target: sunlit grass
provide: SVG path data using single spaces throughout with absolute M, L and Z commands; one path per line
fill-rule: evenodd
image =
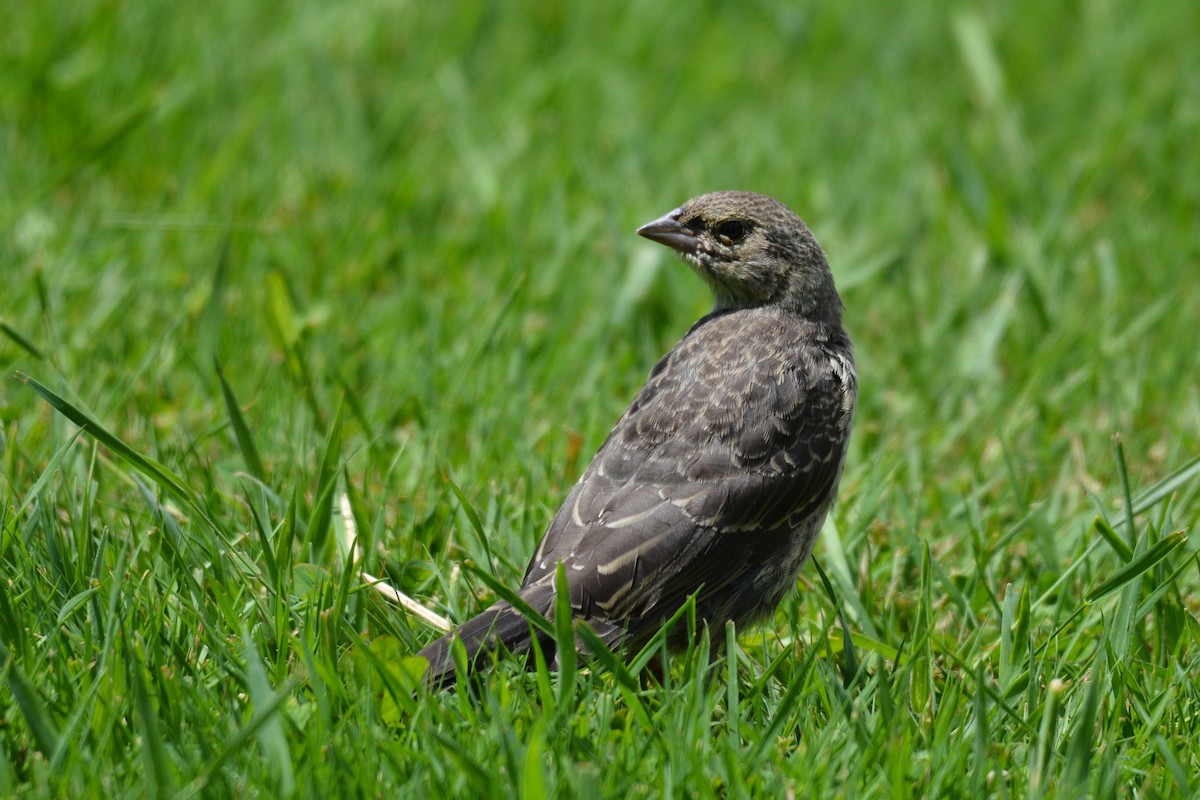
M 0 36 L 0 612 L 0 794 L 24 796 L 788 796 L 1194 796 L 1200 789 L 1200 562 L 1192 533 L 1200 508 L 1200 357 L 1197 353 L 1200 17 L 1183 1 L 1155 6 L 1032 4 L 887 16 L 863 4 L 466 5 L 373 1 L 351 4 L 15 4 Z M 839 503 L 811 565 L 770 624 L 738 634 L 736 647 L 715 658 L 699 640 L 654 686 L 606 655 L 559 674 L 502 659 L 475 690 L 431 695 L 416 687 L 409 659 L 435 632 L 364 583 L 359 568 L 460 621 L 517 581 L 550 516 L 658 357 L 708 308 L 704 286 L 632 229 L 693 195 L 716 188 L 756 189 L 784 199 L 806 219 L 830 255 L 857 348 L 863 395 Z M 348 523 L 363 553 L 352 567 L 345 546 Z

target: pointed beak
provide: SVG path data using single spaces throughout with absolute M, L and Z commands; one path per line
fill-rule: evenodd
M 636 232 L 643 237 L 667 246 L 682 254 L 695 253 L 699 245 L 699 239 L 695 233 L 679 222 L 682 208 L 674 210 L 663 216 L 638 228 Z

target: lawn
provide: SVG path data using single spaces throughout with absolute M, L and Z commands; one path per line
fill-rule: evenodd
M 1200 256 L 1200 12 L 1192 1 L 879 5 L 865 2 L 455 3 L 413 2 L 42 2 L 9 3 L 0 37 L 0 797 L 1197 797 L 1200 783 Z M 436 633 L 358 574 L 376 575 L 440 614 L 462 621 L 517 582 L 546 524 L 654 363 L 712 303 L 700 280 L 633 229 L 695 195 L 718 188 L 752 189 L 782 198 L 806 220 L 829 254 L 857 350 L 861 399 L 840 498 L 796 590 L 766 625 L 706 634 L 736 644 L 714 658 L 702 638 L 656 684 L 607 657 L 552 673 L 503 658 L 471 690 L 430 693 L 414 683 L 412 655 Z

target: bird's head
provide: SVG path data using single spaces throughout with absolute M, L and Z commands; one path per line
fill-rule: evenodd
M 717 310 L 779 305 L 816 318 L 840 314 L 841 306 L 824 253 L 803 221 L 783 203 L 764 195 L 739 191 L 722 191 L 701 195 L 637 230 L 638 234 L 674 249 L 712 288 Z

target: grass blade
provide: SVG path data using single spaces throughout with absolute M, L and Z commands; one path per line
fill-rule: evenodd
M 324 563 L 323 554 L 332 522 L 334 498 L 339 472 L 339 463 L 341 447 L 341 432 L 343 417 L 343 408 L 340 403 L 326 441 L 317 483 L 317 495 L 307 533 L 310 551 L 314 560 L 318 563 Z
M 219 528 L 204 506 L 180 477 L 160 463 L 136 451 L 77 407 L 36 380 L 19 372 L 17 377 L 85 433 L 122 459 L 129 463 L 169 493 L 185 504 L 215 529 Z
M 570 592 L 564 567 L 561 561 L 557 565 L 555 576 L 555 599 L 554 618 L 557 646 L 557 657 L 559 669 L 559 701 L 561 706 L 568 708 L 572 707 L 571 699 L 574 693 L 574 684 L 576 676 L 577 660 L 573 620 L 574 616 L 570 600 Z
M 488 572 L 469 562 L 464 562 L 463 568 L 479 579 L 501 599 L 511 605 L 536 628 L 552 637 L 556 635 L 554 625 L 528 603 L 517 593 L 502 583 Z
M 493 560 L 492 554 L 480 515 L 456 482 L 447 476 L 445 479 L 458 500 L 462 509 L 467 516 L 470 526 L 483 550 L 488 563 L 491 564 Z
M 257 732 L 258 743 L 265 761 L 270 767 L 280 796 L 290 796 L 295 785 L 291 755 L 282 723 L 279 715 L 272 715 L 265 719 Z M 272 702 L 272 690 L 267 673 L 253 638 L 248 632 L 244 634 L 244 648 L 249 699 L 256 708 L 267 706 Z
M 170 796 L 174 788 L 171 778 L 170 764 L 159 727 L 158 713 L 151 700 L 147 686 L 147 678 L 144 665 L 146 660 L 144 651 L 127 640 L 123 626 L 121 632 L 125 651 L 130 657 L 127 663 L 129 680 L 133 689 L 137 726 L 142 738 L 141 750 L 146 774 L 147 796 L 153 798 Z
M 1067 752 L 1065 772 L 1065 784 L 1069 796 L 1084 796 L 1094 750 L 1096 717 L 1099 704 L 1099 688 L 1102 681 L 1097 671 L 1092 670 L 1082 705 L 1077 715 Z
M 219 360 L 214 356 L 214 365 L 221 389 L 223 400 L 233 428 L 236 440 L 248 470 L 255 478 L 262 482 L 266 482 L 266 472 L 244 417 L 232 389 L 227 380 Z
M 843 683 L 846 688 L 850 687 L 858 676 L 859 668 L 859 662 L 856 655 L 848 621 L 831 583 L 818 560 L 814 558 L 813 562 L 827 594 L 837 613 L 842 631 L 842 661 Z
M 19 347 L 34 357 L 39 360 L 44 360 L 44 354 L 32 342 L 13 328 L 6 322 L 0 320 L 0 333 L 3 333 Z
M 1130 504 L 1132 515 L 1142 514 L 1190 482 L 1200 477 L 1200 456 L 1197 456 L 1136 497 Z M 1115 527 L 1119 528 L 1128 523 L 1129 516 L 1119 522 Z
M 13 656 L 4 643 L 0 640 L 0 659 L 3 663 L 0 673 L 7 681 L 13 699 L 23 715 L 38 748 L 48 757 L 56 751 L 60 743 L 59 733 L 51 718 L 49 711 L 35 688 L 18 667 Z
M 1134 555 L 1133 549 L 1125 542 L 1108 522 L 1101 516 L 1097 515 L 1094 520 L 1093 527 L 1104 539 L 1123 561 L 1127 562 L 1131 561 Z
M 46 487 L 58 469 L 66 453 L 79 441 L 77 436 L 73 434 L 57 449 L 36 480 L 26 493 L 25 498 L 21 505 L 17 510 L 18 515 L 23 514 Z
M 1160 539 L 1152 546 L 1148 548 L 1090 592 L 1085 598 L 1087 602 L 1094 602 L 1120 589 L 1147 572 L 1181 546 L 1188 541 L 1185 531 L 1176 531 Z

